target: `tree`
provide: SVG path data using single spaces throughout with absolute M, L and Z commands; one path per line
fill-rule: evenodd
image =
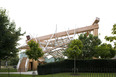
M 7 14 L 6 15 L 6 10 L 4 9 L 0 9 L 0 68 L 1 66 L 1 60 L 7 59 L 13 57 L 17 56 L 17 52 L 20 51 L 15 47 L 19 44 L 17 43 L 20 39 L 20 36 L 24 35 L 26 33 L 21 33 L 21 28 L 16 29 L 16 27 L 15 22 L 11 21 L 10 20 Z
M 66 50 L 64 54 L 70 59 L 74 59 L 76 56 L 76 59 L 79 59 L 81 53 L 82 53 L 81 49 L 82 50 L 83 45 L 81 41 L 77 39 L 72 40 L 68 45 L 68 48 Z
M 34 60 L 38 60 L 38 58 L 43 56 L 44 52 L 43 54 L 41 47 L 40 49 L 39 44 L 32 40 L 28 42 L 29 48 L 31 49 L 26 50 L 26 55 L 30 58 L 28 59 L 32 59 L 32 62 Z
M 99 58 L 99 57 L 103 59 L 112 58 L 116 55 L 115 54 L 116 50 L 110 45 L 112 44 L 108 44 L 104 43 L 99 46 L 96 46 L 95 49 L 96 52 L 95 57 Z
M 85 59 L 92 59 L 93 55 L 94 57 L 95 52 L 94 48 L 99 45 L 101 44 L 101 40 L 97 37 L 99 36 L 94 36 L 91 34 L 90 33 L 87 37 L 87 33 L 83 34 L 80 34 L 79 38 L 78 39 L 82 41 L 83 45 L 82 51 L 83 53 L 82 54 L 82 58 Z
M 65 54 L 69 59 L 74 59 L 74 69 L 73 67 L 74 71 L 74 75 L 75 74 L 77 69 L 76 68 L 76 59 L 80 59 L 80 55 L 82 54 L 82 49 L 83 45 L 81 41 L 82 40 L 75 39 L 73 40 L 68 44 L 68 48 L 66 49 Z
M 116 50 L 116 36 L 108 36 L 110 37 L 106 36 L 105 37 L 105 38 L 107 41 L 114 42 L 114 47 Z M 112 34 L 115 35 L 116 33 L 116 24 L 114 24 L 112 30 Z

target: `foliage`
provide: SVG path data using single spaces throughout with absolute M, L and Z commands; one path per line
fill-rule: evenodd
M 16 57 L 17 56 L 17 52 L 20 51 L 15 47 L 19 44 L 17 43 L 20 39 L 20 36 L 24 35 L 26 33 L 21 33 L 21 28 L 16 29 L 16 27 L 15 22 L 11 21 L 10 20 L 7 14 L 5 9 L 0 9 L 0 67 L 1 65 L 1 60 L 6 60 L 7 59 L 8 61 L 9 58 Z
M 26 50 L 26 53 L 30 59 L 38 60 L 38 58 L 43 56 L 44 53 L 43 53 L 41 48 L 39 48 L 39 44 L 32 40 L 28 42 L 28 43 L 30 49 Z
M 11 58 L 7 60 L 1 60 L 1 64 L 2 66 L 6 66 L 6 61 L 8 66 L 13 66 L 18 64 L 19 58 L 18 56 Z
M 54 58 L 56 63 L 58 61 L 63 61 L 64 60 L 63 56 L 62 58 Z
M 84 59 L 90 59 L 94 56 L 95 52 L 94 48 L 98 45 L 102 44 L 101 43 L 101 40 L 97 37 L 99 36 L 94 36 L 91 34 L 90 33 L 87 37 L 87 33 L 83 34 L 80 34 L 79 38 L 78 39 L 82 41 L 83 45 L 82 52 L 83 52 L 82 57 Z
M 115 47 L 114 48 L 116 49 L 116 36 L 105 36 L 105 39 L 108 41 L 113 42 L 114 40 L 114 45 Z M 114 24 L 112 30 L 112 34 L 115 35 L 116 33 L 116 24 Z
M 18 51 L 19 50 L 15 47 L 19 44 L 16 42 L 20 40 L 19 36 L 21 36 L 25 33 L 21 33 L 21 28 L 16 29 L 16 27 L 15 22 L 11 21 L 13 22 L 10 22 L 10 18 L 9 20 L 7 13 L 6 15 L 6 10 L 4 9 L 0 9 L 0 59 L 6 59 L 7 58 L 16 56 L 16 55 Z
M 0 71 L 1 72 L 17 72 L 17 69 L 11 68 L 10 69 L 6 68 L 2 68 Z M 0 77 L 4 77 L 2 76 L 0 76 Z
M 98 46 L 95 48 L 96 52 L 95 57 L 99 58 L 97 57 L 99 57 L 103 59 L 109 58 L 113 58 L 115 56 L 116 50 L 112 48 L 114 47 L 111 46 L 111 44 L 108 44 L 104 43 L 102 44 L 99 46 Z
M 10 65 L 17 65 L 19 60 L 19 57 L 17 56 L 15 57 L 10 59 Z
M 80 54 L 82 53 L 81 48 L 82 50 L 83 45 L 81 41 L 77 39 L 72 40 L 68 45 L 68 48 L 66 49 L 65 54 L 68 58 L 73 59 L 76 57 L 76 59 L 79 59 Z

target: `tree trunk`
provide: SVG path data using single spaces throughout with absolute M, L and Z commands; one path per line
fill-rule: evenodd
M 33 64 L 32 68 L 33 72 L 32 73 L 32 77 L 35 77 L 34 66 L 34 59 L 32 59 L 32 64 Z
M 76 72 L 76 57 L 74 55 L 74 75 Z
M 32 58 L 32 69 L 34 72 L 34 60 Z

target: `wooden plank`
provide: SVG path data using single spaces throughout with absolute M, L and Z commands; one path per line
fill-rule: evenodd
M 77 33 L 79 33 L 95 30 L 93 29 L 98 29 L 99 28 L 98 24 L 93 25 L 80 28 L 75 29 L 76 34 Z M 42 36 L 40 37 L 35 38 L 38 39 L 41 41 L 50 39 L 50 37 L 54 34 L 50 34 L 48 35 Z M 57 38 L 58 37 L 62 37 L 67 35 L 66 31 L 62 31 L 64 32 L 60 32 L 55 34 Z M 69 35 L 73 35 L 74 33 L 74 29 L 68 31 Z M 52 37 L 55 38 L 55 36 Z
M 98 23 L 100 20 L 97 16 L 96 19 L 93 23 L 92 25 L 98 24 Z
M 29 49 L 29 46 L 27 45 L 23 46 L 22 46 L 17 49 Z
M 99 28 L 98 24 L 94 25 L 93 27 L 93 25 L 80 28 L 75 29 L 75 31 L 76 33 L 80 33 L 90 31 L 92 31 Z M 48 35 L 35 38 L 38 39 L 41 41 L 50 39 L 50 37 L 54 34 L 50 34 Z M 64 31 L 62 32 L 56 33 L 56 36 L 59 37 L 67 36 L 67 35 L 66 31 Z M 30 48 L 26 45 L 24 46 L 19 47 L 19 49 L 28 49 Z M 75 34 L 74 33 L 74 29 L 68 31 L 69 35 Z M 55 38 L 55 36 L 52 37 Z

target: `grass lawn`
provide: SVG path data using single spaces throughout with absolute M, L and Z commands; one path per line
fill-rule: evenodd
M 12 72 L 17 72 L 17 69 L 10 68 L 12 69 L 0 69 L 0 72 L 9 72 L 7 71 Z
M 81 74 L 76 76 L 72 75 L 69 75 L 72 73 L 58 73 L 60 74 L 56 74 L 42 75 L 37 75 L 34 77 L 116 77 L 116 74 L 112 73 L 92 73 L 94 74 L 90 73 L 92 74 L 88 73 L 78 73 Z M 32 77 L 32 75 L 22 75 L 20 76 L 20 74 L 17 75 L 15 74 L 16 75 L 12 74 L 9 76 L 7 75 L 9 74 L 1 74 L 0 77 L 28 77 Z

